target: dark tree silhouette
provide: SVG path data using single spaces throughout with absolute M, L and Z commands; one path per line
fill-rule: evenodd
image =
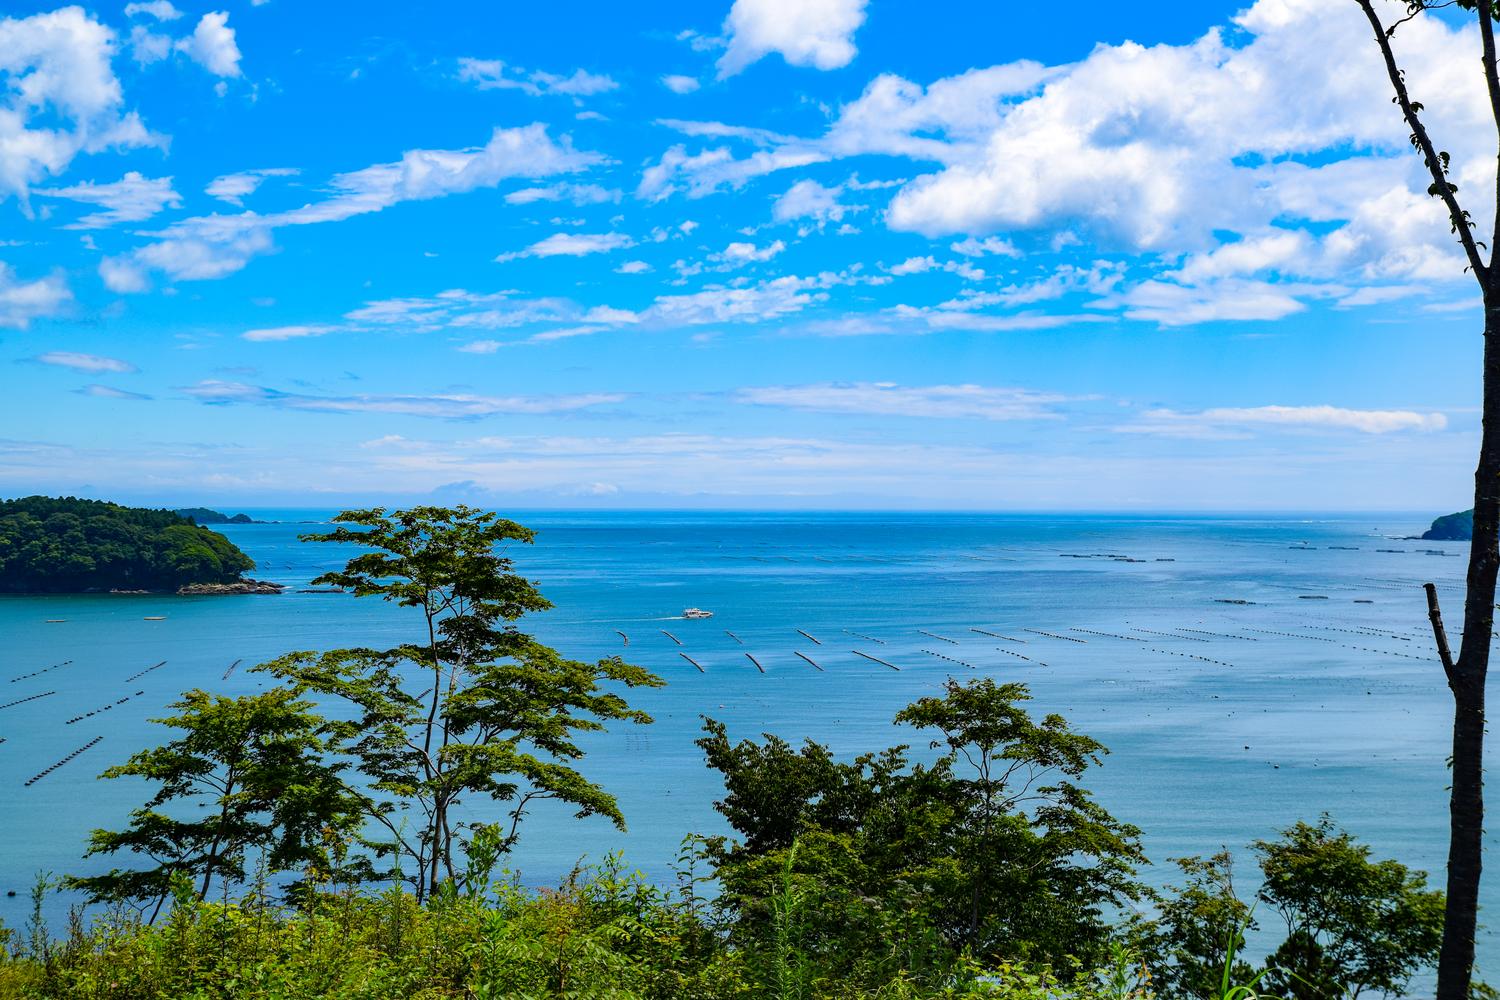
M 1497 135 L 1500 143 L 1500 78 L 1496 68 L 1495 0 L 1399 0 L 1406 13 L 1387 27 L 1375 9 L 1374 0 L 1356 0 L 1373 29 L 1400 111 L 1411 131 L 1410 143 L 1422 157 L 1433 180 L 1428 193 L 1441 200 L 1479 290 L 1484 308 L 1482 390 L 1483 429 L 1477 466 L 1462 643 L 1457 658 L 1451 654 L 1434 585 L 1425 588 L 1435 639 L 1454 702 L 1450 831 L 1445 922 L 1436 993 L 1438 1000 L 1466 1000 L 1470 997 L 1482 856 L 1485 689 L 1494 616 L 1500 530 L 1500 278 L 1496 275 L 1493 248 L 1500 239 L 1500 204 L 1497 208 L 1488 245 L 1475 237 L 1475 220 L 1460 204 L 1457 185 L 1449 180 L 1450 155 L 1436 147 L 1422 120 L 1423 104 L 1412 97 L 1393 48 L 1399 26 L 1434 9 L 1460 7 L 1477 18 L 1482 70 Z M 1500 168 L 1497 164 L 1496 190 L 1500 194 Z

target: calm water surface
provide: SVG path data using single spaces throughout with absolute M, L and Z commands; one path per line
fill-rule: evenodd
M 666 882 L 683 835 L 724 829 L 711 803 L 722 790 L 694 745 L 704 714 L 725 721 L 734 737 L 816 738 L 846 756 L 913 739 L 890 724 L 891 715 L 950 676 L 983 675 L 1030 684 L 1038 711 L 1059 711 L 1113 751 L 1089 783 L 1114 814 L 1143 828 L 1156 884 L 1173 877 L 1168 858 L 1229 848 L 1242 852 L 1243 885 L 1254 885 L 1247 843 L 1325 811 L 1384 855 L 1438 873 L 1445 857 L 1449 698 L 1429 640 L 1419 583 L 1436 580 L 1452 622 L 1461 616 L 1464 545 L 1393 540 L 1423 528 L 1420 517 L 1331 518 L 537 512 L 517 516 L 540 536 L 511 554 L 557 606 L 528 624 L 544 640 L 581 659 L 623 652 L 670 682 L 633 698 L 657 723 L 589 738 L 586 773 L 619 795 L 630 831 L 543 810 L 530 818 L 516 862 L 528 883 L 553 883 L 579 860 L 617 849 L 650 877 Z M 78 858 L 90 828 L 117 824 L 144 799 L 144 785 L 94 776 L 166 734 L 149 722 L 178 692 L 194 686 L 234 695 L 267 684 L 250 666 L 289 650 L 391 644 L 411 636 L 417 623 L 377 601 L 290 592 L 281 596 L 197 598 L 110 596 L 0 599 L 0 785 L 4 838 L 0 861 L 0 917 L 14 927 L 24 918 L 25 891 L 37 871 L 85 873 L 105 866 Z M 255 576 L 299 587 L 348 555 L 295 540 L 328 511 L 251 511 L 284 522 L 220 528 L 260 564 Z M 98 737 L 100 742 L 28 788 L 24 781 Z M 1491 969 L 1500 959 L 1500 938 L 1486 930 L 1480 952 Z M 687 605 L 714 609 L 711 621 L 675 620 Z M 901 667 L 899 672 L 856 655 L 858 649 Z M 1491 877 L 1484 898 L 1493 906 L 1500 883 Z M 801 650 L 826 669 L 818 673 L 794 653 Z

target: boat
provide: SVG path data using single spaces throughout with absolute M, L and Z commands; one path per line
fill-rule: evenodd
M 148 616 L 143 618 L 144 621 L 162 621 L 166 620 L 166 616 Z
M 686 619 L 707 619 L 713 617 L 713 612 L 695 607 L 684 609 L 682 617 Z

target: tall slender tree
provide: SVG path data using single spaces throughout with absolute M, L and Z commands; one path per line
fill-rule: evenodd
M 1500 195 L 1500 79 L 1496 63 L 1495 22 L 1500 6 L 1495 0 L 1397 0 L 1406 14 L 1387 25 L 1375 8 L 1376 0 L 1355 0 L 1372 27 L 1401 114 L 1411 131 L 1410 142 L 1422 158 L 1432 180 L 1428 194 L 1442 201 L 1483 303 L 1482 435 L 1475 477 L 1473 530 L 1469 554 L 1463 636 L 1457 657 L 1450 651 L 1435 587 L 1430 582 L 1425 589 L 1434 637 L 1455 705 L 1451 763 L 1450 832 L 1445 923 L 1436 994 L 1439 1000 L 1467 1000 L 1471 986 L 1482 857 L 1485 686 L 1491 646 L 1500 540 L 1500 276 L 1495 271 L 1494 248 L 1500 241 L 1500 197 L 1486 243 L 1476 236 L 1476 222 L 1460 201 L 1458 186 L 1450 180 L 1450 154 L 1438 148 L 1423 121 L 1424 104 L 1412 95 L 1393 46 L 1400 26 L 1438 8 L 1461 8 L 1477 20 L 1481 70 L 1497 137 L 1496 195 Z
M 407 862 L 369 876 L 384 879 L 399 871 L 410 881 L 420 902 L 448 879 L 464 888 L 469 875 L 455 860 L 477 834 L 485 850 L 506 853 L 516 842 L 521 820 L 536 802 L 551 799 L 570 805 L 578 816 L 603 815 L 623 828 L 623 817 L 613 796 L 572 766 L 584 755 L 576 734 L 602 730 L 608 721 L 650 723 L 650 716 L 629 706 L 612 687 L 660 686 L 661 679 L 614 656 L 592 663 L 568 659 L 514 626 L 524 614 L 551 607 L 531 582 L 515 572 L 503 546 L 532 541 L 532 531 L 497 515 L 461 506 L 345 511 L 332 532 L 302 536 L 305 541 L 342 543 L 365 551 L 313 582 L 341 586 L 359 597 L 374 596 L 412 611 L 413 639 L 389 648 L 360 647 L 293 653 L 258 667 L 348 707 L 332 726 L 331 746 L 349 756 L 362 779 L 366 814 L 385 831 L 367 843 L 376 855 Z M 463 804 L 480 798 L 504 804 L 505 822 L 480 828 Z

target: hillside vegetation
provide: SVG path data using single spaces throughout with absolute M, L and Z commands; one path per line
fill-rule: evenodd
M 92 499 L 32 497 L 0 502 L 0 593 L 74 593 L 116 590 L 172 591 L 189 583 L 230 583 L 254 567 L 254 562 L 223 535 L 196 524 L 172 511 L 132 508 Z

